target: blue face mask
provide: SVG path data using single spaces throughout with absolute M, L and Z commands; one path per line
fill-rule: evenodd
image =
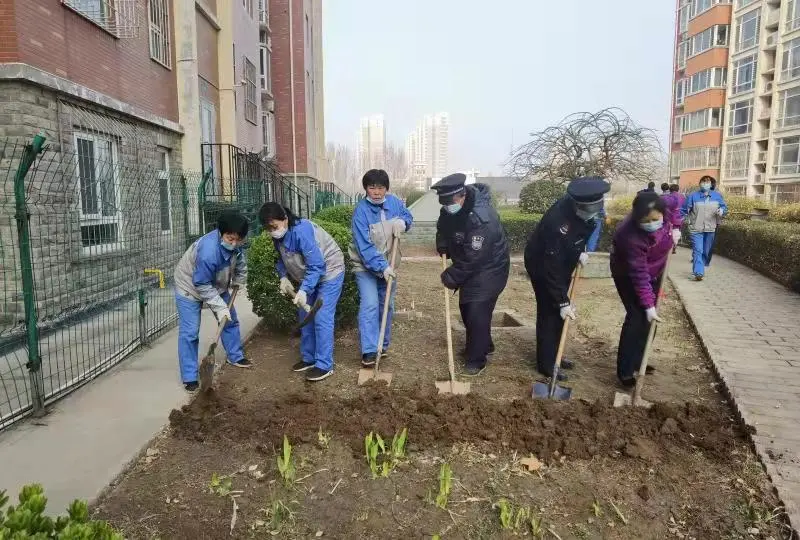
M 462 205 L 458 203 L 452 203 L 454 204 L 446 205 L 444 207 L 447 212 L 451 214 L 455 214 L 459 212 L 462 208 Z
M 232 251 L 231 252 L 235 250 L 237 246 L 234 245 L 227 242 L 223 240 L 222 242 L 221 240 L 221 246 L 228 251 Z
M 653 233 L 661 229 L 664 223 L 663 219 L 655 221 L 646 223 L 640 223 L 639 225 L 641 229 L 649 233 Z
M 710 190 L 711 186 L 711 184 L 709 183 L 703 183 L 701 184 L 700 185 L 700 190 L 704 192 L 708 192 Z
M 599 214 L 599 212 L 588 212 L 580 209 L 576 209 L 576 215 L 581 219 L 588 222 L 596 218 Z

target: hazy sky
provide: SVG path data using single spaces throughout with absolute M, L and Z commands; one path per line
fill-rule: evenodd
M 456 171 L 476 167 L 484 174 L 500 174 L 512 144 L 522 144 L 529 133 L 546 127 L 572 112 L 622 106 L 638 122 L 657 130 L 666 146 L 670 110 L 675 0 L 324 0 L 323 17 L 326 140 L 354 146 L 360 117 L 374 113 L 385 114 L 388 139 L 404 146 L 406 136 L 423 114 L 441 111 L 450 112 L 450 168 Z

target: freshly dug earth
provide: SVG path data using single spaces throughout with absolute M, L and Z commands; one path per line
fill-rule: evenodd
M 652 408 L 613 408 L 616 342 L 623 313 L 610 280 L 583 280 L 578 289 L 579 320 L 570 333 L 566 354 L 579 365 L 570 373 L 574 399 L 566 403 L 530 400 L 535 334 L 531 327 L 495 329 L 496 351 L 485 373 L 472 381 L 472 393 L 466 396 L 437 396 L 433 382 L 447 377 L 442 293 L 437 263 L 402 263 L 390 357 L 382 365 L 395 376 L 390 388 L 377 384 L 357 387 L 359 338 L 353 328 L 336 333 L 336 375 L 311 386 L 288 369 L 297 359 L 297 340 L 261 330 L 247 346 L 254 370 L 224 370 L 215 391 L 170 414 L 171 427 L 97 505 L 96 514 L 122 528 L 130 538 L 307 538 L 432 538 L 503 538 L 532 533 L 531 519 L 521 520 L 519 528 L 503 529 L 498 506 L 503 499 L 543 524 L 545 538 L 785 538 L 785 533 L 772 489 L 723 397 L 676 298 L 668 290 L 652 361 L 658 371 L 646 380 L 645 398 L 659 402 Z M 373 430 L 388 442 L 403 428 L 408 428 L 407 454 L 386 478 L 373 479 L 364 456 L 364 437 Z M 535 305 L 528 280 L 517 266 L 497 309 L 511 311 L 524 320 L 535 320 Z M 284 435 L 291 441 L 297 481 L 285 485 L 276 466 Z M 446 462 L 454 472 L 445 510 L 432 504 L 440 490 L 440 465 Z M 227 476 L 230 487 L 209 489 L 214 474 Z M 463 347 L 463 333 L 457 333 L 456 351 Z

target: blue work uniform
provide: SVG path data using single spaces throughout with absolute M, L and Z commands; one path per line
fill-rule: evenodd
M 317 298 L 322 298 L 322 306 L 315 316 L 312 324 L 305 325 L 301 330 L 301 354 L 303 362 L 327 372 L 334 368 L 334 328 L 336 308 L 343 287 L 345 272 L 344 254 L 331 236 L 319 226 L 306 219 L 301 219 L 295 225 L 290 227 L 281 240 L 274 240 L 276 250 L 281 254 L 275 268 L 281 278 L 288 277 L 306 293 L 308 305 L 313 305 Z M 302 307 L 298 307 L 298 317 L 300 321 L 308 314 Z
M 202 306 L 206 304 L 215 315 L 222 309 L 226 308 L 230 298 L 229 289 L 233 286 L 237 287 L 246 285 L 247 268 L 243 250 L 239 248 L 229 251 L 221 245 L 221 235 L 219 230 L 214 230 L 201 237 L 189 247 L 177 264 L 174 272 L 175 294 L 179 325 L 178 348 L 178 356 L 182 381 L 186 383 L 198 381 L 198 348 Z M 224 327 L 221 339 L 229 363 L 236 364 L 244 358 L 238 318 L 235 308 L 231 307 L 231 319 Z
M 600 237 L 602 231 L 602 227 L 606 217 L 606 213 L 604 207 L 595 219 L 595 223 L 594 228 L 586 244 L 586 251 L 590 253 L 596 251 L 599 243 Z
M 353 241 L 350 247 L 350 253 L 360 297 L 359 317 L 359 335 L 362 355 L 376 354 L 377 350 L 383 304 L 385 300 L 387 283 L 382 274 L 390 264 L 389 259 L 392 246 L 393 230 L 391 221 L 398 218 L 405 222 L 407 232 L 413 223 L 413 217 L 404 204 L 397 196 L 387 194 L 383 204 L 375 204 L 367 198 L 361 200 L 355 208 L 351 225 Z M 388 312 L 383 346 L 382 350 L 387 350 L 391 341 L 391 325 L 394 307 L 395 286 L 390 294 L 390 307 Z M 400 255 L 398 251 L 395 267 L 399 264 Z
M 687 223 L 692 243 L 692 255 L 693 275 L 700 277 L 704 276 L 705 269 L 710 263 L 710 254 L 714 241 L 715 233 L 721 219 L 719 213 L 721 209 L 723 216 L 727 211 L 727 206 L 721 194 L 717 191 L 696 191 L 687 197 L 681 209 L 681 215 Z

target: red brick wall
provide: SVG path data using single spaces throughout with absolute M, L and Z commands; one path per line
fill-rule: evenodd
M 297 173 L 308 173 L 305 94 L 304 59 L 304 21 L 303 0 L 269 0 L 270 24 L 272 31 L 272 86 L 275 104 L 276 158 L 280 169 L 290 173 L 293 169 L 292 138 L 290 50 L 294 53 L 295 89 L 295 125 Z M 293 45 L 289 41 L 289 1 L 292 1 L 293 33 Z
M 0 62 L 19 62 L 18 55 L 16 25 L 14 24 L 15 12 L 14 0 L 0 0 Z
M 64 6 L 60 0 L 16 0 L 15 20 L 20 61 L 138 107 L 150 113 L 178 122 L 177 87 L 175 72 L 150 59 L 147 0 L 138 0 L 139 28 L 138 37 L 133 39 L 118 39 L 94 23 Z M 171 23 L 172 63 L 174 69 L 175 61 L 174 32 Z M 175 20 L 169 0 L 171 22 Z M 1 0 L 6 4 L 15 0 Z

